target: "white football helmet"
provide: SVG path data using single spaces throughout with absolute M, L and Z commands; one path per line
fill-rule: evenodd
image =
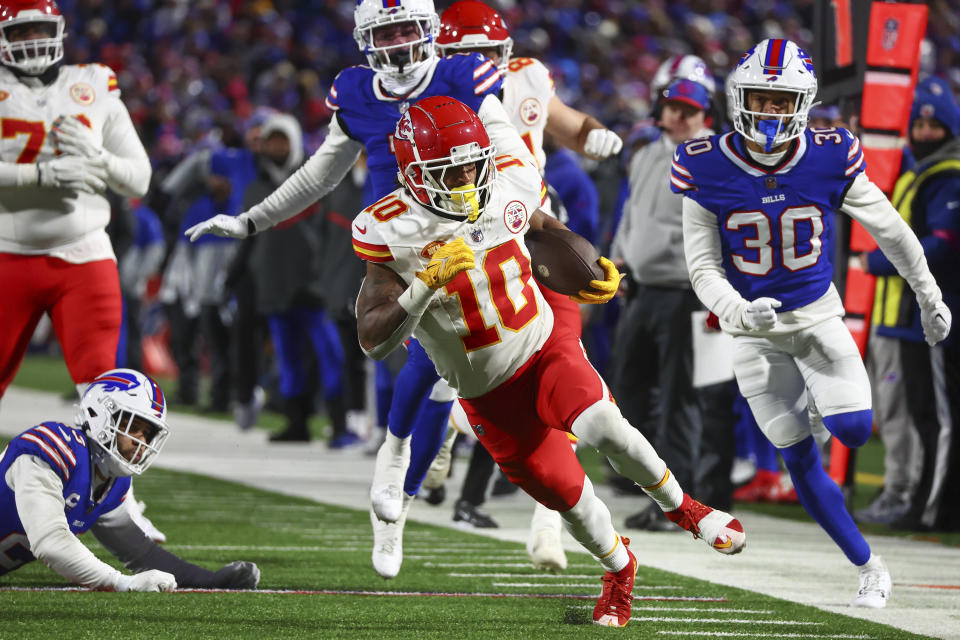
M 110 477 L 138 475 L 152 464 L 167 438 L 169 431 L 165 421 L 167 410 L 164 396 L 158 384 L 148 376 L 132 369 L 114 369 L 101 374 L 86 389 L 77 408 L 75 424 L 87 434 L 94 460 L 101 472 Z M 121 435 L 135 442 L 136 447 L 129 459 L 121 453 L 118 442 Z M 137 426 L 148 426 L 148 433 L 144 439 L 130 433 L 136 420 Z
M 705 86 L 712 97 L 716 90 L 716 82 L 705 62 L 699 56 L 689 54 L 687 55 L 676 55 L 669 58 L 660 65 L 651 83 L 651 88 L 654 95 L 659 96 L 674 80 L 681 79 L 689 80 Z
M 369 64 L 375 71 L 401 77 L 409 76 L 421 67 L 429 63 L 436 53 L 435 41 L 439 30 L 439 18 L 432 0 L 359 0 L 354 12 L 355 27 L 354 38 Z M 374 32 L 385 25 L 413 22 L 419 31 L 419 37 L 413 41 L 395 45 L 377 46 L 374 40 Z
M 40 75 L 53 65 L 62 59 L 64 54 L 63 41 L 65 37 L 65 21 L 55 1 L 51 0 L 1 0 L 0 5 L 0 61 L 4 65 L 18 70 L 28 75 Z M 28 23 L 37 23 L 49 32 L 49 37 L 23 40 L 10 40 L 10 30 Z
M 746 138 L 764 146 L 767 152 L 783 143 L 801 136 L 807 125 L 810 110 L 815 104 L 818 85 L 812 60 L 806 52 L 793 42 L 785 39 L 768 39 L 759 43 L 743 55 L 732 73 L 727 89 L 729 110 L 735 130 Z M 795 93 L 794 112 L 787 114 L 771 114 L 748 110 L 747 94 L 752 90 L 781 91 Z

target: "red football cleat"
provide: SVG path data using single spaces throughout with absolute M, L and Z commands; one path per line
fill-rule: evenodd
M 629 538 L 621 537 L 622 542 L 627 550 L 629 561 L 627 565 L 617 573 L 607 571 L 602 578 L 603 585 L 601 594 L 593 613 L 593 620 L 595 624 L 603 626 L 625 627 L 629 621 L 631 614 L 632 590 L 638 566 L 636 558 L 629 548 Z
M 693 533 L 695 538 L 700 538 L 717 551 L 724 554 L 734 554 L 740 552 L 745 545 L 745 535 L 741 524 L 738 520 L 727 513 L 707 506 L 691 498 L 688 494 L 684 494 L 681 506 L 672 511 L 665 512 L 666 517 L 679 526 Z

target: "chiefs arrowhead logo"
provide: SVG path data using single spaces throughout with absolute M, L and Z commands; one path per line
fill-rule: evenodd
M 405 140 L 412 141 L 413 139 L 412 121 L 409 112 L 406 112 L 400 119 L 397 124 L 395 134 L 395 138 Z
M 96 95 L 93 86 L 83 82 L 78 82 L 71 86 L 69 90 L 69 94 L 74 101 L 82 105 L 89 105 L 93 103 Z

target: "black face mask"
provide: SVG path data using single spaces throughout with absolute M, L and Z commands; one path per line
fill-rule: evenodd
M 952 139 L 946 135 L 943 139 L 934 141 L 926 141 L 922 142 L 911 140 L 910 147 L 915 159 L 919 161 L 933 154 Z

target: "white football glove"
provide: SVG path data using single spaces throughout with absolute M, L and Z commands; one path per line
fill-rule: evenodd
M 89 126 L 84 124 L 74 116 L 61 116 L 54 122 L 52 133 L 56 150 L 65 155 L 72 155 L 90 158 L 99 158 L 104 152 L 102 141 Z
M 767 297 L 762 297 L 748 303 L 742 313 L 742 323 L 750 331 L 766 330 L 771 328 L 776 324 L 777 316 L 775 309 L 780 308 L 783 304 L 778 300 Z
M 220 236 L 240 239 L 245 238 L 249 235 L 248 226 L 246 219 L 239 216 L 233 216 L 222 214 L 218 214 L 187 229 L 184 233 L 189 237 L 191 242 L 195 241 L 201 236 L 205 234 L 212 234 Z
M 130 576 L 126 575 L 122 575 L 118 581 L 116 590 L 120 592 L 173 592 L 177 587 L 176 579 L 172 574 L 158 570 L 149 570 Z
M 74 156 L 60 156 L 48 161 L 37 163 L 38 175 L 38 185 L 42 187 L 74 189 L 92 194 L 105 191 L 107 172 L 105 164 L 101 158 L 85 158 Z
M 602 128 L 589 130 L 584 146 L 584 153 L 599 159 L 603 159 L 619 152 L 622 148 L 623 144 L 621 138 L 611 130 Z
M 926 342 L 931 346 L 935 345 L 946 338 L 949 333 L 952 322 L 952 315 L 949 309 L 943 302 L 939 302 L 931 309 L 926 309 L 921 306 L 921 322 Z

